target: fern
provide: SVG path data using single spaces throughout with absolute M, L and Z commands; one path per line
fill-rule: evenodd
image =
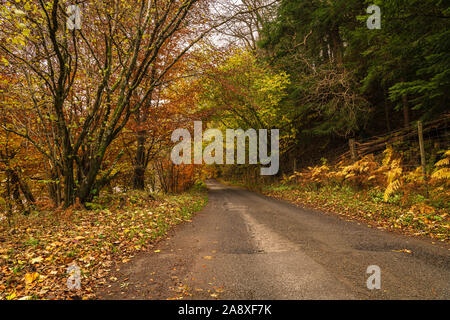
M 444 158 L 438 161 L 435 165 L 435 171 L 431 176 L 431 180 L 425 179 L 422 171 L 422 167 L 418 167 L 413 170 L 406 170 L 402 163 L 402 158 L 401 154 L 397 154 L 390 145 L 384 152 L 384 158 L 381 163 L 377 162 L 373 155 L 369 155 L 360 160 L 350 164 L 346 164 L 342 161 L 333 167 L 326 165 L 311 167 L 301 172 L 296 172 L 292 175 L 284 179 L 285 182 L 317 183 L 325 185 L 336 183 L 341 184 L 347 182 L 363 188 L 372 187 L 378 188 L 385 187 L 384 196 L 384 201 L 388 202 L 390 197 L 401 190 L 403 193 L 402 203 L 408 203 L 411 194 L 416 195 L 427 190 L 427 194 L 435 195 L 434 200 L 442 201 L 446 193 L 447 187 L 450 183 L 450 150 L 443 152 Z
M 432 174 L 432 178 L 438 179 L 441 180 L 446 180 L 450 181 L 450 168 L 443 168 L 438 170 Z
M 443 159 L 439 161 L 434 165 L 437 167 L 442 167 L 449 166 L 450 164 L 450 158 L 446 158 L 444 159 Z
M 439 161 L 434 166 L 438 169 L 432 174 L 432 178 L 449 183 L 450 181 L 450 170 L 449 165 L 450 167 L 450 150 L 447 150 L 444 154 L 445 158 Z
M 396 192 L 401 188 L 402 184 L 400 180 L 396 180 L 389 184 L 385 191 L 384 196 L 384 201 L 386 202 L 389 200 L 390 196 Z

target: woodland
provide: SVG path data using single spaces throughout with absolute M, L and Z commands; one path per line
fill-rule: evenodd
M 0 299 L 68 297 L 63 286 L 57 288 L 54 279 L 65 276 L 65 267 L 76 260 L 85 267 L 91 285 L 84 286 L 81 297 L 94 298 L 93 287 L 105 274 L 111 260 L 125 261 L 134 253 L 148 247 L 179 222 L 187 220 L 206 203 L 205 179 L 216 178 L 227 183 L 239 184 L 271 196 L 361 219 L 378 227 L 429 237 L 441 242 L 449 240 L 450 130 L 450 8 L 445 0 L 149 0 L 135 1 L 113 0 L 77 1 L 51 0 L 1 0 L 0 5 L 0 226 Z M 280 170 L 275 177 L 261 177 L 261 164 L 206 165 L 198 164 L 174 164 L 170 159 L 173 131 L 184 127 L 193 133 L 194 121 L 202 121 L 205 128 L 231 129 L 280 130 Z M 381 8 L 381 29 L 369 29 L 366 23 L 370 4 Z M 67 7 L 76 4 L 81 11 L 81 28 L 70 28 Z

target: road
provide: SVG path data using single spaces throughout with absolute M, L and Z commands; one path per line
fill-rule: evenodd
M 290 299 L 450 299 L 450 247 L 444 244 L 432 244 L 431 240 L 413 238 L 370 228 L 361 223 L 343 220 L 336 216 L 318 211 L 299 208 L 286 202 L 273 199 L 239 188 L 226 186 L 213 181 L 208 183 L 209 193 L 209 203 L 192 221 L 175 228 L 166 240 L 162 241 L 149 253 L 142 253 L 126 264 L 122 264 L 115 275 L 118 279 L 99 293 L 100 299 L 225 299 Z M 368 277 L 367 268 L 372 265 L 380 266 L 381 273 L 381 289 L 368 290 L 366 283 Z M 409 249 L 411 253 L 394 251 Z

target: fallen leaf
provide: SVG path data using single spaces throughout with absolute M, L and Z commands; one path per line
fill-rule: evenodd
M 413 252 L 410 250 L 406 249 L 403 249 L 399 250 L 392 250 L 392 252 L 401 252 L 410 254 Z
M 24 276 L 25 280 L 26 285 L 27 284 L 30 284 L 34 282 L 39 276 L 39 273 L 35 272 L 33 273 L 28 273 Z
M 39 263 L 43 261 L 43 258 L 42 257 L 38 257 L 36 258 L 35 258 L 31 260 L 31 264 L 34 264 Z
M 10 293 L 6 298 L 8 300 L 12 300 L 16 297 L 16 293 L 14 292 Z

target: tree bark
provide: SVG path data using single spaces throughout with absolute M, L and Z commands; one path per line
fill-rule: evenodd
M 146 148 L 145 146 L 147 138 L 147 130 L 140 130 L 137 135 L 137 147 L 134 166 L 134 170 L 133 185 L 134 189 L 140 190 L 144 190 L 146 185 L 145 184 L 145 173 L 147 166 Z
M 13 170 L 9 168 L 6 172 L 7 178 L 9 180 L 10 184 L 10 193 L 17 206 L 20 211 L 24 211 L 26 209 L 25 208 L 22 201 L 20 197 L 20 192 L 19 185 L 20 187 L 19 181 L 19 177 L 17 173 Z
M 73 163 L 69 161 L 69 162 L 65 164 L 64 173 L 64 206 L 65 208 L 69 207 L 74 204 L 75 196 L 74 198 L 75 192 L 75 183 L 73 173 Z
M 403 118 L 404 126 L 405 128 L 409 127 L 410 119 L 410 113 L 408 99 L 406 95 L 404 95 L 402 96 L 403 114 Z M 405 79 L 403 78 L 400 79 L 401 82 L 405 82 Z
M 341 66 L 343 64 L 343 60 L 342 41 L 339 33 L 339 29 L 338 27 L 334 27 L 331 31 L 330 33 L 331 45 L 333 56 L 337 64 L 337 65 Z
M 55 206 L 59 206 L 61 203 L 62 199 L 61 188 L 61 184 L 57 182 L 52 182 L 48 183 L 48 190 L 49 194 L 55 205 Z M 50 175 L 50 180 L 55 181 L 59 180 L 59 175 L 55 172 L 51 172 Z
M 385 99 L 384 106 L 386 125 L 387 132 L 390 132 L 391 130 L 390 118 L 389 109 L 389 105 L 387 99 Z
M 32 204 L 35 203 L 35 199 L 28 184 L 23 180 L 18 177 L 18 182 L 21 190 L 24 196 L 28 203 Z
M 407 96 L 402 96 L 403 112 L 404 123 L 404 127 L 406 128 L 409 126 L 410 120 L 410 114 L 408 102 Z

